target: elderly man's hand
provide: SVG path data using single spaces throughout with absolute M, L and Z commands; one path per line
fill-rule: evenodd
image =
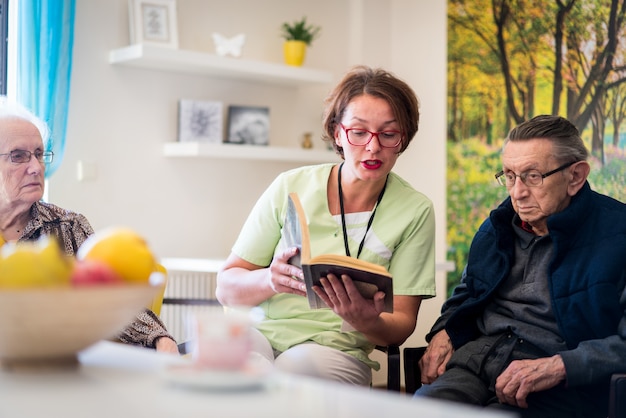
M 424 384 L 430 384 L 445 371 L 446 365 L 452 355 L 454 350 L 449 337 L 445 330 L 442 330 L 434 335 L 419 363 L 421 371 L 421 382 Z
M 497 396 L 500 402 L 516 406 L 522 408 L 528 408 L 526 400 L 530 393 L 549 389 L 557 385 L 565 379 L 566 373 L 564 364 L 560 355 L 556 355 L 551 357 L 532 360 L 521 360 L 513 361 L 497 379 L 495 387 Z

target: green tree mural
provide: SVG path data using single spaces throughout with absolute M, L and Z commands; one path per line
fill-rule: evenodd
M 456 271 L 448 274 L 449 289 L 457 283 L 465 263 L 471 239 L 480 224 L 494 207 L 507 195 L 506 190 L 495 182 L 494 175 L 500 168 L 499 154 L 502 141 L 512 126 L 539 114 L 559 114 L 571 120 L 581 131 L 591 153 L 592 173 L 589 180 L 594 189 L 626 202 L 626 134 L 621 131 L 626 114 L 626 0 L 448 0 L 448 230 L 449 258 L 455 261 Z

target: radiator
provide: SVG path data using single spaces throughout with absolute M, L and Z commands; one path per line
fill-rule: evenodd
M 206 310 L 211 306 L 218 304 L 215 295 L 216 275 L 222 260 L 216 260 L 170 258 L 163 258 L 160 263 L 168 270 L 168 279 L 163 301 L 160 317 L 173 337 L 180 343 L 188 340 L 191 334 L 188 325 L 188 318 L 191 313 Z

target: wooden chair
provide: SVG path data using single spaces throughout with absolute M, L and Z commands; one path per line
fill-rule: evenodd
M 405 385 L 407 393 L 412 394 L 421 387 L 421 373 L 419 365 L 419 361 L 425 351 L 426 347 L 407 347 L 403 349 L 404 359 Z M 608 418 L 621 418 L 626 417 L 626 374 L 614 374 L 611 379 L 609 398 L 609 413 Z
M 401 392 L 401 377 L 400 372 L 401 368 L 400 349 L 398 345 L 393 345 L 389 346 L 376 346 L 376 349 L 387 354 L 387 390 L 390 391 Z
M 403 351 L 404 359 L 405 387 L 405 392 L 408 394 L 414 394 L 421 386 L 421 371 L 419 367 L 419 362 L 426 349 L 425 345 L 422 347 L 405 347 Z
M 626 373 L 621 373 L 619 374 L 613 374 L 611 379 L 609 399 L 609 414 L 608 418 L 621 418 L 626 417 Z

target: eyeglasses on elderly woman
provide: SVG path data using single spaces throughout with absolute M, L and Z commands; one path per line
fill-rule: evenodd
M 31 156 L 34 155 L 37 160 L 42 163 L 47 164 L 52 162 L 54 154 L 52 151 L 38 151 L 32 152 L 25 150 L 21 150 L 17 149 L 12 151 L 8 153 L 0 154 L 0 156 L 10 156 L 11 162 L 16 164 L 23 163 L 27 163 L 31 160 Z

